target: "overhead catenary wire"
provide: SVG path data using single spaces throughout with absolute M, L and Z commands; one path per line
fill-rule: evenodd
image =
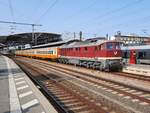
M 14 12 L 12 4 L 12 1 L 10 0 L 8 0 L 10 12 L 12 21 L 14 21 Z M 10 29 L 11 34 L 13 34 L 15 32 L 16 28 L 17 27 L 12 25 L 11 24 Z
M 44 18 L 45 15 L 56 5 L 59 0 L 55 0 L 44 12 L 43 15 L 42 13 L 40 17 L 39 15 L 39 17 L 35 23 L 39 22 L 42 18 Z
M 36 19 L 33 18 L 38 14 L 39 16 L 39 11 L 42 10 L 40 9 L 44 7 L 44 9 L 46 8 L 42 5 L 44 5 L 44 0 L 41 4 L 41 1 L 39 2 L 36 1 L 36 7 L 34 7 L 34 9 L 32 13 L 29 15 L 32 16 L 28 19 L 34 19 L 33 21 L 33 23 L 35 19 L 36 21 Z M 35 12 L 36 10 L 36 14 Z
M 113 10 L 105 13 L 106 14 L 100 15 L 98 16 L 92 19 L 92 20 L 96 20 L 100 18 L 104 18 L 105 17 L 119 12 L 127 8 L 140 3 L 145 0 L 137 0 L 126 4 L 123 6 Z
M 11 14 L 12 21 L 14 21 L 14 12 L 12 4 L 12 1 L 10 0 L 8 0 L 10 12 Z
M 82 14 L 88 11 L 86 10 L 89 9 L 93 7 L 97 2 L 99 0 L 93 0 L 93 2 L 86 6 L 86 7 L 79 10 L 74 14 L 66 18 L 64 23 L 67 22 L 75 17 L 77 17 L 77 16 Z
M 141 24 L 144 23 L 144 24 L 148 22 L 149 22 L 150 16 L 149 14 L 149 16 L 141 17 L 142 18 L 137 18 L 130 20 L 125 21 L 117 24 L 111 25 L 113 24 L 106 26 L 102 27 L 99 29 L 97 30 L 102 30 L 102 28 L 106 28 L 110 27 L 114 28 L 115 27 L 119 27 L 124 25 L 124 27 L 129 27 L 129 25 L 131 25 L 133 23 L 138 22 L 136 25 L 133 25 L 135 26 L 133 27 L 138 26 Z M 142 23 L 140 22 L 140 23 L 137 21 L 143 21 L 142 22 Z
M 94 23 L 101 20 L 105 18 L 108 19 L 105 17 L 110 16 L 119 12 L 120 12 L 125 9 L 137 4 L 141 3 L 141 2 L 145 0 L 135 0 L 137 1 L 133 1 L 126 4 L 121 7 L 118 8 L 107 12 L 102 15 L 99 15 L 93 18 L 86 21 L 85 19 L 84 22 L 77 24 L 81 26 L 82 24 L 82 26 L 86 26 L 91 23 Z M 72 29 L 74 26 L 71 26 Z

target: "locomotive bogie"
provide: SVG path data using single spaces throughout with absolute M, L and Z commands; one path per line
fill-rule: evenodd
M 117 71 L 121 69 L 122 67 L 121 58 L 119 59 L 97 59 L 97 60 L 90 58 L 73 58 L 65 57 L 61 57 L 59 60 L 60 63 L 69 64 L 77 65 L 80 66 L 88 68 L 97 69 L 103 71 Z

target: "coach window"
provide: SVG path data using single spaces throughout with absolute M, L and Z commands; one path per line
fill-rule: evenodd
M 139 52 L 138 54 L 138 58 L 142 58 L 143 56 L 143 52 Z
M 126 50 L 123 55 L 123 58 L 128 58 L 128 54 Z
M 130 51 L 128 51 L 127 54 L 127 58 L 130 58 Z
M 139 52 L 138 54 L 138 58 L 143 59 L 145 58 L 146 54 L 146 52 Z

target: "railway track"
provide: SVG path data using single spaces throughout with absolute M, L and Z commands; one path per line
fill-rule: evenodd
M 122 72 L 112 72 L 109 74 L 113 74 L 117 76 L 121 76 L 129 78 L 134 78 L 132 79 L 140 80 L 148 82 L 150 82 L 150 77 L 148 76 L 140 75 L 128 73 Z M 39 61 L 38 62 L 50 65 L 54 66 L 56 66 L 51 64 L 51 63 L 41 60 Z M 72 71 L 72 70 L 65 68 L 62 69 L 66 69 Z M 108 72 L 102 72 L 105 73 L 110 73 Z M 79 68 L 83 68 L 83 69 L 85 68 L 81 67 Z M 93 70 L 92 68 L 91 70 Z M 64 63 L 64 65 L 65 65 L 65 64 Z M 62 68 L 62 67 L 61 66 L 61 68 Z M 82 74 L 82 73 L 81 72 L 81 74 Z M 85 74 L 85 73 L 84 72 L 84 74 Z
M 122 72 L 113 72 L 113 74 L 120 76 L 128 77 L 129 78 L 133 78 L 139 80 L 147 81 L 150 82 L 150 77 L 148 76 L 141 75 L 133 74 Z
M 139 110 L 139 111 L 143 111 L 144 113 L 148 113 L 149 109 L 150 110 L 149 106 L 150 102 L 150 97 L 149 92 L 147 92 L 131 87 L 123 85 L 119 83 L 117 83 L 110 81 L 98 78 L 99 77 L 91 76 L 90 74 L 86 74 L 82 72 L 76 72 L 72 70 L 63 68 L 58 66 L 51 65 L 46 63 L 42 63 L 44 62 L 42 61 L 37 62 L 37 60 L 32 60 L 32 65 L 34 65 L 37 69 L 40 68 L 46 71 L 47 72 L 51 70 L 59 71 L 59 72 L 67 74 L 67 77 L 70 76 L 68 77 L 72 76 L 82 80 L 83 81 L 91 85 L 91 86 L 86 85 L 88 86 L 86 87 L 91 87 L 95 88 L 102 90 L 103 93 L 107 94 L 111 93 L 112 94 L 111 97 L 114 97 L 117 99 L 121 97 L 123 98 L 118 100 L 121 101 L 123 103 L 128 100 L 131 103 L 135 103 L 135 106 L 132 105 L 132 107 Z M 46 87 L 55 86 L 53 83 L 54 82 L 46 82 L 47 84 L 44 83 Z M 31 62 L 26 60 L 21 59 L 23 60 L 19 62 L 26 62 L 26 64 L 31 65 Z M 55 81 L 54 83 L 59 81 L 65 81 L 62 78 L 60 79 L 55 79 Z M 105 108 L 107 108 L 106 112 L 108 109 L 108 107 L 104 107 L 105 106 L 101 107 L 104 108 L 101 110 L 105 110 Z M 78 82 L 80 81 L 75 81 L 77 82 L 82 85 L 83 84 Z M 79 94 L 79 88 L 78 90 L 74 90 L 77 91 Z M 86 96 L 88 97 L 86 98 L 92 98 L 90 97 Z M 61 92 L 59 89 L 58 92 Z M 98 102 L 95 102 L 92 104 L 96 103 Z M 91 112 L 89 113 L 93 113 L 95 112 Z M 117 96 L 119 97 L 116 98 L 116 96 Z M 97 103 L 100 104 L 101 106 L 101 103 Z M 68 82 L 67 83 L 64 84 L 68 84 Z M 68 86 L 70 85 L 66 85 Z M 71 84 L 70 86 L 72 86 Z M 94 100 L 93 98 L 92 100 Z M 127 103 L 129 102 L 125 102 Z M 50 86 L 49 85 L 50 83 Z M 57 95 L 57 92 L 56 93 Z
M 102 80 L 107 82 L 111 82 L 119 85 L 123 85 L 127 87 L 127 86 L 138 90 L 145 91 L 146 93 L 145 89 L 137 88 L 138 87 L 133 87 L 129 84 L 125 84 L 121 82 L 118 82 L 114 81 L 99 77 L 95 76 L 91 75 L 93 74 L 88 74 L 84 72 L 73 70 L 67 67 L 63 67 L 55 64 L 53 62 L 53 64 L 49 62 L 41 60 L 37 60 L 33 61 L 36 63 L 36 61 L 39 61 L 37 62 L 42 64 L 40 65 L 43 65 L 47 67 L 47 66 L 53 68 L 54 70 L 54 67 L 63 69 L 69 71 L 81 74 L 87 76 L 91 77 L 91 76 L 96 79 Z M 146 76 L 142 76 L 138 75 L 137 76 L 134 74 L 130 74 L 122 72 L 113 72 L 109 73 L 103 72 L 103 74 L 111 74 L 115 75 L 116 78 L 117 78 L 116 76 L 119 75 L 117 76 L 122 76 L 127 78 L 128 79 L 132 78 L 133 79 L 141 81 L 144 81 L 150 83 L 150 77 Z M 148 94 L 149 92 L 150 90 L 148 90 Z M 84 67 L 83 69 L 85 69 Z M 74 66 L 73 67 L 74 69 Z
M 38 81 L 43 86 L 45 90 L 47 90 L 51 96 L 53 100 L 54 101 L 55 101 L 60 108 L 58 109 L 63 113 L 109 113 L 107 112 L 111 113 L 111 111 L 109 110 L 105 110 L 105 106 L 101 106 L 101 104 L 93 102 L 87 94 L 86 96 L 86 93 L 81 92 L 75 89 L 72 85 L 67 83 L 64 81 L 60 82 L 59 80 L 61 77 L 52 74 L 46 73 L 42 70 L 38 68 L 33 67 L 26 64 L 25 63 L 17 62 L 18 63 L 19 63 L 22 68 L 27 72 L 28 70 L 28 74 L 32 75 L 32 76 L 36 77 L 36 81 Z M 72 87 L 67 87 L 70 86 Z

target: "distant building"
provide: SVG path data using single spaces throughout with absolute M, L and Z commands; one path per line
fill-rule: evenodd
M 100 40 L 107 40 L 107 38 L 105 37 L 97 37 L 95 38 L 91 38 L 84 40 L 87 41 L 94 42 Z
M 121 35 L 120 31 L 119 34 L 118 32 L 116 36 L 115 34 L 112 38 L 114 40 L 121 41 L 127 45 L 143 45 L 150 44 L 150 37 L 141 36 L 131 35 Z
M 146 42 L 146 44 L 150 45 L 150 37 Z

